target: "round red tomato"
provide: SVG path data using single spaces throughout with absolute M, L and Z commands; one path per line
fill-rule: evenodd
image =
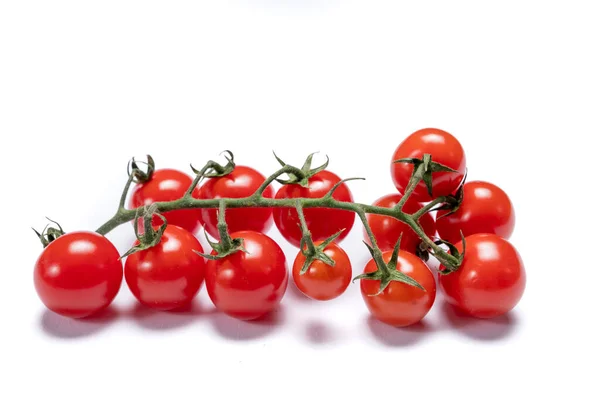
M 283 297 L 287 287 L 288 279 L 288 274 L 285 256 L 279 245 L 271 238 L 261 233 L 252 231 L 242 231 L 230 234 L 232 238 L 242 238 L 244 247 L 247 252 L 239 251 L 218 260 L 211 260 L 207 261 L 206 288 L 210 298 L 217 309 L 232 317 L 243 320 L 249 320 L 256 319 L 270 312 L 276 308 Z
M 195 236 L 186 230 L 174 225 L 168 225 L 159 243 L 152 247 L 129 255 L 125 263 L 125 280 L 130 290 L 140 303 L 152 308 L 160 310 L 171 310 L 179 308 L 190 303 L 199 291 L 204 280 L 206 260 L 193 251 L 203 252 L 203 248 Z
M 398 327 L 403 327 L 417 323 L 424 318 L 433 305 L 436 295 L 436 284 L 434 276 L 426 264 L 417 256 L 402 250 L 398 254 L 398 263 L 396 269 L 411 277 L 423 286 L 424 290 L 398 281 L 392 281 L 380 294 L 374 295 L 379 291 L 380 281 L 374 280 L 360 279 L 360 286 L 363 299 L 370 313 L 377 319 L 387 324 Z M 369 273 L 377 270 L 376 262 L 372 259 L 365 267 L 364 272 Z M 393 251 L 386 251 L 383 255 L 384 262 L 388 263 L 392 257 Z
M 489 318 L 505 314 L 515 307 L 523 295 L 526 283 L 526 275 L 521 257 L 515 248 L 507 240 L 492 234 L 477 234 L 466 237 L 466 250 L 463 261 L 458 270 L 449 274 L 439 276 L 440 286 L 448 302 L 470 315 L 481 318 Z M 462 241 L 455 244 L 459 251 L 463 251 Z
M 424 154 L 430 154 L 433 161 L 456 170 L 458 172 L 434 172 L 432 177 L 433 197 L 429 196 L 427 189 L 423 181 L 418 184 L 411 197 L 418 202 L 427 202 L 436 197 L 452 194 L 459 186 L 464 176 L 466 168 L 466 157 L 460 142 L 448 132 L 433 128 L 426 128 L 414 132 L 398 145 L 394 153 L 392 161 L 404 158 L 422 158 Z M 403 193 L 408 185 L 414 168 L 413 164 L 401 163 L 391 163 L 391 170 L 392 179 L 399 192 Z
M 459 208 L 455 213 L 441 217 L 449 211 L 440 211 L 437 215 L 437 230 L 440 237 L 448 242 L 457 242 L 461 240 L 460 231 L 465 236 L 481 233 L 488 233 L 497 235 L 507 239 L 511 237 L 515 224 L 515 215 L 512 204 L 507 194 L 501 189 L 493 184 L 481 181 L 474 181 L 464 184 L 463 200 Z
M 221 177 L 209 178 L 200 188 L 197 197 L 201 199 L 236 198 L 250 197 L 264 183 L 265 177 L 253 168 L 237 165 L 230 174 Z M 266 233 L 272 225 L 272 208 L 233 208 L 226 211 L 226 219 L 229 233 L 245 230 L 249 230 Z M 218 216 L 216 209 L 201 209 L 202 223 L 208 233 L 215 238 L 219 237 L 217 226 Z M 273 188 L 269 185 L 263 193 L 264 198 L 273 198 Z
M 318 300 L 331 300 L 341 295 L 347 288 L 351 282 L 352 274 L 351 262 L 345 251 L 335 243 L 331 243 L 324 249 L 324 253 L 334 260 L 335 265 L 331 266 L 319 260 L 314 260 L 304 274 L 300 274 L 302 268 L 306 259 L 302 252 L 298 252 L 293 265 L 292 274 L 295 284 L 307 297 Z M 315 246 L 321 243 L 316 241 Z
M 355 213 L 351 211 L 321 208 L 308 208 L 303 210 L 307 225 L 312 234 L 312 238 L 316 241 L 322 241 L 344 229 L 345 229 L 335 241 L 339 242 L 349 234 L 355 219 Z M 309 178 L 309 185 L 305 188 L 297 184 L 291 184 L 283 185 L 274 196 L 279 199 L 286 198 L 320 198 L 327 194 L 332 187 L 341 180 L 338 176 L 326 169 Z M 295 208 L 274 208 L 273 213 L 275 224 L 285 239 L 293 245 L 299 248 L 302 235 L 299 218 Z M 343 182 L 335 191 L 333 195 L 334 199 L 345 202 L 352 202 L 353 198 L 348 186 Z
M 34 270 L 34 284 L 38 295 L 46 307 L 57 314 L 73 318 L 87 317 L 104 309 L 114 300 L 120 288 L 123 276 L 123 268 L 118 251 L 112 243 L 105 237 L 94 232 L 83 231 L 68 233 L 59 237 L 48 245 L 43 251 L 37 260 Z
M 387 216 L 372 214 L 367 214 L 367 220 L 379 247 L 383 251 L 393 250 L 401 234 L 402 238 L 400 248 L 414 254 L 421 240 L 417 234 L 406 224 L 397 219 Z M 388 194 L 376 200 L 373 205 L 378 207 L 393 208 L 400 200 L 402 196 L 399 194 Z M 424 231 L 429 237 L 433 237 L 436 231 L 434 219 L 428 212 L 420 218 L 419 221 Z M 406 213 L 412 214 L 420 209 L 421 205 L 416 201 L 409 197 L 402 210 Z M 370 238 L 363 228 L 364 237 L 366 242 L 370 242 Z
M 180 171 L 172 169 L 160 169 L 153 172 L 150 180 L 146 182 L 137 184 L 134 188 L 131 196 L 130 203 L 130 208 L 136 208 L 158 202 L 163 202 L 175 200 L 182 198 L 190 186 L 193 182 L 192 178 L 188 175 Z M 166 212 L 162 215 L 166 217 L 168 224 L 181 227 L 194 234 L 198 231 L 201 225 L 201 209 L 184 209 Z M 158 227 L 164 223 L 158 216 L 154 216 L 152 222 L 153 226 Z M 194 193 L 197 197 L 197 187 Z M 140 224 L 140 230 L 144 229 Z

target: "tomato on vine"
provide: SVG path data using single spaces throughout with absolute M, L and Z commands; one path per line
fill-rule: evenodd
M 132 253 L 126 258 L 124 276 L 130 290 L 139 302 L 146 306 L 159 310 L 173 310 L 189 304 L 197 294 L 204 280 L 206 260 L 193 251 L 203 253 L 203 249 L 197 238 L 190 232 L 180 227 L 173 225 L 167 225 L 158 243 L 154 246 Z
M 308 208 L 304 210 L 306 222 L 314 240 L 321 241 L 343 230 L 337 239 L 337 243 L 343 240 L 351 230 L 355 219 L 355 212 L 337 209 L 317 208 Z M 320 198 L 326 195 L 341 179 L 335 174 L 327 170 L 323 170 L 308 178 L 308 187 L 303 187 L 298 184 L 285 184 L 276 192 L 275 199 L 296 198 Z M 276 226 L 284 238 L 294 246 L 299 247 L 303 232 L 299 226 L 299 218 L 295 208 L 276 208 L 272 211 Z M 353 202 L 353 197 L 349 188 L 344 181 L 334 192 L 332 197 L 336 200 L 346 202 Z
M 298 289 L 309 298 L 324 301 L 333 299 L 341 295 L 347 288 L 351 282 L 352 274 L 351 262 L 348 256 L 344 250 L 334 242 L 327 245 L 323 250 L 324 254 L 334 261 L 334 265 L 329 265 L 322 261 L 317 259 L 312 262 L 306 271 L 302 274 L 302 270 L 306 260 L 306 256 L 300 250 L 294 260 L 292 272 L 293 280 Z M 322 242 L 315 242 L 315 246 L 319 246 Z
M 437 197 L 451 195 L 456 191 L 464 177 L 466 169 L 466 158 L 462 145 L 454 136 L 444 130 L 433 128 L 426 128 L 414 132 L 399 144 L 394 153 L 392 161 L 409 158 L 421 159 L 424 154 L 430 154 L 433 161 L 455 170 L 456 172 L 441 171 L 432 173 L 432 193 L 430 197 L 424 182 L 420 180 L 411 197 L 418 202 L 428 202 Z M 399 192 L 404 193 L 409 184 L 414 167 L 409 163 L 391 163 L 391 175 L 394 183 Z
M 188 175 L 180 171 L 173 169 L 158 169 L 152 173 L 149 180 L 145 182 L 136 184 L 133 189 L 130 201 L 130 208 L 136 208 L 152 204 L 158 202 L 163 202 L 175 200 L 182 198 L 193 182 L 192 178 Z M 197 233 L 201 226 L 201 209 L 180 209 L 163 213 L 169 224 L 181 227 L 194 234 Z M 163 223 L 159 217 L 155 216 L 152 220 L 153 226 L 158 227 Z M 198 189 L 196 187 L 192 195 L 197 196 Z
M 119 291 L 123 276 L 123 268 L 119 253 L 113 244 L 105 237 L 94 232 L 86 231 L 78 231 L 62 235 L 48 244 L 36 261 L 34 269 L 34 286 L 39 297 L 46 307 L 57 314 L 73 318 L 83 318 L 95 314 L 109 306 Z
M 280 247 L 273 239 L 261 233 L 252 231 L 241 231 L 231 234 L 231 239 L 242 239 L 245 251 L 238 251 L 216 260 L 211 260 L 207 262 L 205 283 L 210 299 L 218 310 L 232 317 L 243 320 L 249 320 L 256 319 L 274 310 L 282 299 L 287 288 L 288 280 L 288 273 L 285 255 Z M 213 250 L 212 255 L 216 256 L 217 252 Z
M 505 314 L 515 307 L 523 295 L 526 283 L 526 274 L 521 257 L 513 245 L 503 238 L 492 234 L 475 234 L 465 238 L 466 249 L 462 263 L 458 269 L 452 273 L 439 275 L 440 287 L 448 303 L 460 309 L 469 315 L 481 318 L 490 318 Z M 456 247 L 461 253 L 465 247 L 459 242 Z
M 457 242 L 461 240 L 461 230 L 464 237 L 479 233 L 487 233 L 494 234 L 509 239 L 515 227 L 515 213 L 510 199 L 506 193 L 496 185 L 482 181 L 472 181 L 464 184 L 462 201 L 457 211 L 450 214 L 446 211 L 442 210 L 437 213 L 437 230 L 440 237 L 448 242 Z
M 224 176 L 208 178 L 200 187 L 195 197 L 201 199 L 238 198 L 251 196 L 265 181 L 265 177 L 256 170 L 246 166 L 236 165 L 232 172 Z M 263 208 L 246 208 L 228 209 L 226 216 L 229 233 L 240 231 L 249 230 L 266 233 L 272 225 L 272 208 L 265 207 Z M 202 224 L 211 237 L 219 237 L 217 226 L 217 209 L 201 209 L 201 216 Z M 263 192 L 263 198 L 273 198 L 273 190 L 270 185 Z

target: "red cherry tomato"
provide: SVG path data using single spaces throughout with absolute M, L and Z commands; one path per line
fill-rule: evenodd
M 392 250 L 402 233 L 402 239 L 400 248 L 414 254 L 421 240 L 417 234 L 406 224 L 392 217 L 373 214 L 367 214 L 367 220 L 379 247 L 383 251 Z M 372 205 L 376 206 L 390 208 L 394 207 L 400 200 L 402 196 L 399 194 L 388 194 L 376 200 Z M 419 221 L 424 231 L 429 237 L 433 237 L 436 231 L 434 219 L 428 212 L 420 218 Z M 419 210 L 422 206 L 410 197 L 403 207 L 403 212 L 411 214 Z M 363 228 L 364 237 L 366 242 L 370 242 L 370 239 Z
M 256 319 L 270 312 L 276 308 L 283 297 L 287 287 L 288 279 L 288 274 L 285 256 L 278 244 L 269 237 L 261 233 L 252 231 L 243 231 L 230 234 L 232 238 L 242 238 L 247 252 L 239 251 L 218 260 L 211 260 L 207 261 L 206 287 L 210 298 L 217 309 L 232 317 L 243 320 L 249 320 Z
M 440 287 L 448 302 L 470 315 L 481 318 L 489 318 L 505 314 L 515 307 L 523 295 L 526 283 L 526 275 L 522 260 L 518 252 L 508 241 L 498 236 L 490 234 L 477 234 L 466 237 L 466 250 L 463 261 L 458 270 L 449 274 L 439 276 Z M 463 251 L 462 241 L 456 244 L 459 251 Z
M 138 184 L 133 189 L 130 201 L 130 208 L 136 208 L 158 202 L 170 201 L 182 198 L 193 181 L 190 176 L 180 171 L 172 169 L 160 169 L 153 172 L 150 180 L 146 182 Z M 194 234 L 197 233 L 201 225 L 201 209 L 183 209 L 166 212 L 162 215 L 166 217 L 168 225 L 175 225 L 181 227 Z M 153 226 L 157 227 L 162 225 L 163 221 L 156 215 L 152 221 Z M 197 196 L 197 187 L 192 195 Z M 140 224 L 140 231 L 143 227 Z
M 411 277 L 421 284 L 425 290 L 401 282 L 393 281 L 386 287 L 382 293 L 375 295 L 379 290 L 380 280 L 374 280 L 360 279 L 360 286 L 363 299 L 370 313 L 377 319 L 387 324 L 398 327 L 403 327 L 417 323 L 424 318 L 433 305 L 436 295 L 436 284 L 435 279 L 431 271 L 425 263 L 415 255 L 401 250 L 398 255 L 398 263 L 396 269 Z M 377 267 L 373 259 L 367 263 L 364 273 L 376 271 Z M 393 251 L 387 251 L 382 255 L 386 263 L 390 261 Z
M 453 243 L 461 240 L 461 229 L 464 236 L 468 236 L 479 233 L 486 233 L 495 234 L 507 239 L 511 237 L 515 224 L 515 215 L 512 204 L 507 194 L 501 189 L 493 184 L 481 181 L 474 181 L 464 184 L 463 200 L 457 212 L 443 217 L 449 211 L 440 211 L 437 215 L 437 228 L 439 236 L 443 239 Z
M 243 198 L 251 195 L 265 182 L 265 177 L 253 168 L 237 165 L 231 173 L 223 177 L 209 178 L 200 188 L 197 198 L 204 199 L 227 198 Z M 272 224 L 272 208 L 233 208 L 226 211 L 226 219 L 229 233 L 246 230 L 250 230 L 264 233 L 268 231 Z M 217 226 L 218 216 L 216 209 L 202 209 L 201 213 L 203 225 L 208 233 L 215 238 L 219 237 Z M 273 198 L 273 188 L 269 185 L 262 195 L 267 198 Z
M 116 296 L 120 288 L 123 276 L 123 268 L 118 251 L 112 243 L 105 237 L 94 232 L 83 231 L 68 233 L 59 237 L 48 245 L 43 251 L 36 262 L 34 270 L 34 284 L 38 295 L 46 307 L 57 314 L 73 318 L 83 318 L 94 314 L 108 307 Z
M 292 274 L 294 282 L 300 291 L 310 298 L 323 301 L 333 299 L 341 295 L 347 288 L 351 282 L 352 274 L 351 262 L 345 251 L 335 243 L 330 243 L 324 250 L 325 254 L 335 261 L 335 265 L 331 266 L 321 261 L 317 260 L 313 261 L 304 275 L 300 273 L 306 259 L 302 252 L 298 252 L 293 265 Z M 314 244 L 319 245 L 320 241 Z
M 203 252 L 203 248 L 195 236 L 186 230 L 174 225 L 168 225 L 159 243 L 155 246 L 129 255 L 125 263 L 125 280 L 130 290 L 140 303 L 152 308 L 160 310 L 173 310 L 189 304 L 197 294 L 204 280 L 206 260 L 193 251 Z
M 345 229 L 335 241 L 339 242 L 347 236 L 353 225 L 355 218 L 354 212 L 336 209 L 316 208 L 308 208 L 303 211 L 307 225 L 315 241 L 322 241 L 343 229 Z M 341 179 L 331 171 L 324 170 L 309 178 L 309 187 L 305 188 L 297 184 L 288 184 L 281 187 L 276 194 L 275 198 L 321 198 Z M 276 226 L 285 239 L 293 245 L 299 248 L 302 235 L 298 214 L 294 208 L 276 208 L 272 211 Z M 352 195 L 347 185 L 343 182 L 333 194 L 333 198 L 340 201 L 349 202 L 353 201 Z
M 433 128 L 426 128 L 414 132 L 398 145 L 394 153 L 392 161 L 404 158 L 422 158 L 425 153 L 432 155 L 432 160 L 455 170 L 459 173 L 449 172 L 434 172 L 432 181 L 433 193 L 433 198 L 428 193 L 423 180 L 418 184 L 411 197 L 418 202 L 427 202 L 437 197 L 452 194 L 459 186 L 464 176 L 466 168 L 466 157 L 460 142 L 448 132 Z M 414 168 L 413 164 L 399 163 L 391 163 L 391 170 L 392 179 L 399 192 L 403 193 L 408 185 Z

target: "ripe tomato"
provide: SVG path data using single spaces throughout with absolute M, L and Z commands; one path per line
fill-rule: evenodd
M 396 269 L 411 277 L 418 282 L 425 290 L 397 281 L 392 281 L 380 294 L 376 295 L 380 287 L 380 280 L 360 279 L 360 286 L 363 299 L 370 313 L 377 319 L 387 324 L 398 327 L 402 327 L 414 324 L 422 320 L 432 307 L 436 296 L 436 284 L 434 276 L 426 264 L 417 256 L 400 249 L 398 256 L 398 263 Z M 372 258 L 365 266 L 364 273 L 374 272 L 378 269 L 375 262 Z M 383 260 L 388 264 L 394 251 L 387 251 L 383 253 Z
M 472 181 L 464 185 L 463 200 L 459 208 L 455 213 L 441 217 L 449 211 L 440 211 L 437 215 L 437 230 L 441 238 L 450 242 L 457 242 L 461 240 L 461 229 L 464 236 L 468 236 L 479 233 L 492 233 L 507 239 L 511 237 L 515 224 L 515 215 L 512 204 L 507 194 L 501 189 L 493 184 L 481 181 Z
M 331 243 L 324 248 L 324 253 L 334 260 L 335 265 L 331 266 L 319 260 L 314 260 L 304 274 L 300 274 L 306 258 L 301 251 L 298 253 L 293 264 L 292 274 L 294 282 L 300 291 L 304 293 L 307 297 L 318 300 L 331 300 L 341 295 L 347 288 L 351 282 L 352 274 L 351 262 L 345 251 L 335 243 Z M 316 242 L 315 245 L 319 245 L 322 242 Z
M 433 128 L 426 128 L 414 132 L 398 145 L 394 153 L 392 161 L 404 158 L 422 158 L 425 153 L 430 154 L 433 161 L 456 170 L 459 173 L 449 172 L 434 172 L 432 180 L 433 198 L 428 193 L 423 180 L 418 184 L 411 197 L 419 202 L 428 202 L 436 197 L 452 194 L 459 186 L 464 176 L 466 168 L 466 157 L 460 142 L 448 132 Z M 409 182 L 414 168 L 413 164 L 399 163 L 391 163 L 391 175 L 396 188 L 403 194 Z
M 239 251 L 218 260 L 211 260 L 207 261 L 206 287 L 210 298 L 217 309 L 235 318 L 243 320 L 250 320 L 258 318 L 268 313 L 276 308 L 283 297 L 287 287 L 288 279 L 288 274 L 285 256 L 279 245 L 271 238 L 261 233 L 252 231 L 242 231 L 230 234 L 232 238 L 242 238 L 244 246 L 247 252 Z
M 440 274 L 439 279 L 441 289 L 447 301 L 470 315 L 481 318 L 489 318 L 505 314 L 517 305 L 523 295 L 526 283 L 526 275 L 522 260 L 516 249 L 506 240 L 496 235 L 490 234 L 477 234 L 466 237 L 466 250 L 463 261 L 458 270 L 446 275 Z M 458 251 L 463 251 L 462 241 L 456 244 Z
M 130 208 L 136 208 L 158 202 L 170 201 L 180 199 L 186 192 L 193 181 L 190 176 L 180 171 L 172 169 L 160 169 L 153 172 L 150 180 L 146 182 L 138 184 L 133 189 L 130 201 Z M 201 225 L 201 209 L 184 209 L 182 210 L 176 210 L 164 213 L 168 224 L 181 227 L 194 234 L 198 231 Z M 153 227 L 160 227 L 164 222 L 156 215 L 152 221 Z M 197 196 L 197 188 L 192 195 Z M 140 232 L 144 227 L 140 225 Z
M 402 233 L 402 239 L 400 248 L 414 254 L 421 240 L 417 234 L 407 225 L 399 220 L 392 217 L 373 214 L 367 214 L 367 220 L 379 247 L 383 251 L 392 250 L 396 244 Z M 375 206 L 393 208 L 400 200 L 402 196 L 399 194 L 388 194 L 377 199 L 373 204 Z M 429 237 L 433 237 L 436 231 L 434 219 L 428 212 L 420 218 L 419 221 L 424 231 Z M 401 210 L 407 213 L 411 214 L 419 210 L 422 206 L 416 201 L 410 197 Z M 370 239 L 363 228 L 364 237 L 366 242 L 370 243 Z
M 237 165 L 230 174 L 220 177 L 210 178 L 200 187 L 197 198 L 204 199 L 227 198 L 240 198 L 252 195 L 265 181 L 265 177 L 253 168 Z M 229 233 L 246 230 L 250 230 L 264 233 L 268 231 L 272 224 L 272 208 L 234 208 L 226 211 L 226 219 Z M 215 238 L 219 237 L 217 226 L 218 216 L 216 209 L 201 209 L 202 223 L 207 232 Z M 267 198 L 273 198 L 273 188 L 269 185 L 262 195 Z
M 310 208 L 303 210 L 307 225 L 315 241 L 322 241 L 344 229 L 345 229 L 335 241 L 339 242 L 348 235 L 353 225 L 355 218 L 354 212 L 336 209 L 316 208 Z M 309 178 L 309 186 L 305 188 L 297 184 L 288 184 L 281 187 L 277 192 L 275 197 L 279 199 L 284 198 L 322 198 L 337 183 L 341 180 L 338 176 L 326 169 Z M 272 211 L 276 226 L 285 239 L 293 245 L 299 248 L 302 235 L 299 218 L 295 208 L 276 208 Z M 353 201 L 352 195 L 347 185 L 343 183 L 334 191 L 333 198 L 340 201 L 349 202 Z
M 206 260 L 193 251 L 203 252 L 203 248 L 195 236 L 186 230 L 174 225 L 168 225 L 159 243 L 155 246 L 129 255 L 125 263 L 125 280 L 130 290 L 140 303 L 152 308 L 160 310 L 172 310 L 189 304 L 199 291 L 204 280 Z
M 68 233 L 59 237 L 48 245 L 43 251 L 37 260 L 34 270 L 34 284 L 38 295 L 46 307 L 58 314 L 73 318 L 81 318 L 89 316 L 106 308 L 115 298 L 120 288 L 123 276 L 123 268 L 118 251 L 112 243 L 105 237 L 94 232 L 83 231 Z

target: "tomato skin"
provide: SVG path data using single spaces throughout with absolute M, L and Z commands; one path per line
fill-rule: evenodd
M 243 238 L 244 246 L 248 253 L 240 251 L 217 260 L 211 260 L 207 261 L 206 286 L 210 299 L 218 310 L 232 317 L 242 320 L 251 320 L 256 319 L 270 312 L 276 308 L 285 294 L 288 282 L 288 273 L 285 255 L 279 245 L 271 238 L 261 233 L 252 231 L 243 231 L 230 234 L 232 238 Z
M 304 213 L 307 225 L 312 234 L 313 240 L 322 241 L 343 229 L 345 229 L 335 241 L 341 242 L 349 233 L 354 223 L 355 217 L 355 212 L 337 209 L 315 208 L 305 208 Z M 288 198 L 322 198 L 341 178 L 326 169 L 309 178 L 309 187 L 305 188 L 297 184 L 288 184 L 283 186 L 277 191 L 275 198 L 279 199 Z M 274 208 L 273 213 L 275 225 L 286 240 L 293 245 L 299 248 L 302 235 L 298 214 L 294 208 Z M 342 183 L 335 191 L 333 195 L 334 199 L 345 202 L 352 202 L 353 198 L 351 192 L 346 184 Z
M 377 319 L 387 324 L 397 327 L 404 327 L 417 323 L 423 319 L 432 307 L 436 296 L 436 281 L 430 269 L 420 258 L 408 252 L 401 250 L 398 255 L 398 264 L 396 269 L 415 279 L 423 286 L 425 290 L 399 282 L 393 281 L 378 295 L 374 295 L 379 291 L 380 281 L 374 280 L 360 279 L 360 286 L 363 299 L 370 313 Z M 365 266 L 364 274 L 378 270 L 375 262 L 372 258 Z M 387 251 L 383 253 L 383 258 L 386 263 L 390 261 L 393 251 Z
M 433 161 L 454 169 L 458 172 L 433 172 L 433 197 L 429 196 L 424 181 L 419 182 L 411 197 L 418 202 L 428 202 L 437 197 L 452 194 L 459 186 L 464 176 L 466 169 L 466 158 L 462 145 L 453 135 L 440 129 L 432 128 L 427 128 L 415 131 L 397 146 L 392 161 L 404 158 L 422 158 L 425 153 L 431 154 Z M 391 175 L 394 183 L 399 192 L 403 193 L 408 185 L 414 166 L 411 164 L 391 162 Z
M 397 219 L 387 216 L 372 214 L 367 214 L 367 220 L 379 247 L 383 251 L 393 250 L 401 234 L 402 238 L 400 248 L 414 254 L 421 241 L 419 237 L 409 226 Z M 387 194 L 376 200 L 372 205 L 376 206 L 390 208 L 394 207 L 400 200 L 402 196 L 399 194 Z M 436 231 L 435 222 L 431 214 L 427 213 L 420 218 L 419 221 L 424 231 L 429 237 L 433 237 Z M 402 209 L 405 213 L 411 214 L 419 210 L 421 206 L 418 202 L 409 197 Z M 363 227 L 363 233 L 365 241 L 369 243 L 371 242 L 369 237 Z
M 46 307 L 57 314 L 72 318 L 82 318 L 90 316 L 108 307 L 119 291 L 123 277 L 123 266 L 118 252 L 114 245 L 105 237 L 94 232 L 81 231 L 68 233 L 59 237 L 48 245 L 37 259 L 34 269 L 34 285 L 38 295 Z
M 182 198 L 194 180 L 188 175 L 180 171 L 173 169 L 160 169 L 153 172 L 150 180 L 146 182 L 137 184 L 133 188 L 130 200 L 130 208 L 136 208 L 158 202 L 162 202 L 176 200 Z M 183 209 L 166 212 L 162 215 L 167 219 L 168 224 L 181 227 L 194 234 L 198 232 L 201 226 L 201 209 Z M 153 226 L 158 227 L 164 223 L 158 216 L 154 216 L 152 222 Z M 191 195 L 197 196 L 197 187 Z M 140 231 L 144 228 L 140 222 Z
M 352 271 L 350 259 L 344 250 L 335 243 L 330 243 L 323 251 L 336 262 L 333 267 L 315 259 L 304 274 L 299 274 L 302 268 L 306 258 L 299 250 L 293 264 L 292 274 L 294 282 L 300 291 L 308 297 L 317 300 L 324 301 L 333 299 L 341 295 L 346 290 L 350 283 L 352 278 Z M 322 242 L 314 242 L 318 245 Z
M 451 242 L 457 242 L 461 240 L 460 230 L 466 236 L 482 233 L 494 234 L 507 239 L 511 236 L 515 226 L 515 214 L 511 200 L 503 190 L 494 184 L 482 181 L 472 181 L 464 184 L 463 200 L 459 208 L 455 213 L 441 217 L 449 211 L 440 211 L 437 215 L 437 230 L 441 238 Z
M 440 288 L 448 303 L 457 307 L 469 315 L 480 318 L 492 318 L 506 313 L 515 307 L 522 297 L 526 284 L 526 275 L 522 260 L 514 246 L 504 239 L 496 235 L 490 234 L 477 234 L 466 237 L 466 250 L 463 261 L 458 270 L 446 275 L 439 275 Z M 455 244 L 459 251 L 463 251 L 462 241 Z
M 177 309 L 190 303 L 199 291 L 204 280 L 206 260 L 192 251 L 203 252 L 203 248 L 197 238 L 191 233 L 184 229 L 174 225 L 168 225 L 159 243 L 155 246 L 132 254 L 127 257 L 124 274 L 126 282 L 130 290 L 139 302 L 146 306 L 162 311 Z
M 254 169 L 246 166 L 237 165 L 231 173 L 225 176 L 207 179 L 198 191 L 197 198 L 204 199 L 227 198 L 242 198 L 252 195 L 266 180 L 264 176 Z M 271 208 L 235 208 L 226 210 L 226 219 L 229 233 L 240 231 L 249 230 L 266 233 L 273 224 Z M 219 238 L 217 226 L 218 214 L 216 209 L 201 209 L 202 223 L 207 232 L 214 238 Z M 273 198 L 273 188 L 269 185 L 262 194 L 264 198 Z

